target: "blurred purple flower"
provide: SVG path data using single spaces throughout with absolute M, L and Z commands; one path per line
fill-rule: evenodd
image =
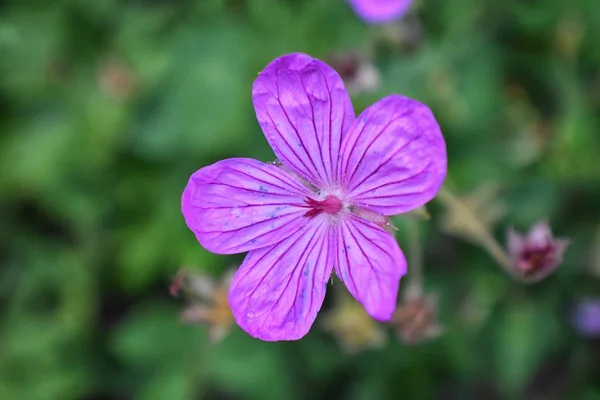
M 257 118 L 268 141 L 280 162 L 269 164 L 246 158 L 226 159 L 201 169 L 192 175 L 182 197 L 182 211 L 186 222 L 202 246 L 212 252 L 222 254 L 249 252 L 233 279 L 229 293 L 229 302 L 236 322 L 252 336 L 268 341 L 300 339 L 309 331 L 323 302 L 327 284 L 334 269 L 351 293 L 374 319 L 389 320 L 394 312 L 400 278 L 407 271 L 405 258 L 393 236 L 386 229 L 390 215 L 407 212 L 424 204 L 435 196 L 446 175 L 446 150 L 444 140 L 434 116 L 425 105 L 399 95 L 388 96 L 368 108 L 356 119 L 349 96 L 339 75 L 328 65 L 307 55 L 295 53 L 277 58 L 264 69 L 254 83 L 252 96 Z
M 562 262 L 564 253 L 570 241 L 566 239 L 554 238 L 549 225 L 547 221 L 541 221 L 534 225 L 530 230 L 526 237 L 518 233 L 512 228 L 508 230 L 507 247 L 517 275 L 527 281 L 537 281 L 544 278 L 558 267 Z
M 366 22 L 375 24 L 389 22 L 401 17 L 409 8 L 413 0 L 348 0 L 356 13 Z
M 573 324 L 576 330 L 584 337 L 600 337 L 600 299 L 589 298 L 591 299 L 585 299 L 579 302 L 576 306 L 573 315 Z

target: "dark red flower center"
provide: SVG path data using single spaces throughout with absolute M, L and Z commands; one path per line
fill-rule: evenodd
M 335 214 L 339 212 L 342 208 L 342 201 L 337 197 L 333 195 L 328 195 L 325 199 L 321 200 L 317 200 L 307 197 L 305 200 L 307 207 L 311 209 L 305 213 L 305 216 L 311 218 L 316 216 L 322 213 L 331 214 Z
M 553 252 L 553 245 L 548 245 L 540 248 L 527 249 L 522 253 L 521 258 L 521 264 L 525 275 L 530 275 L 535 273 L 541 270 L 545 269 L 551 256 Z

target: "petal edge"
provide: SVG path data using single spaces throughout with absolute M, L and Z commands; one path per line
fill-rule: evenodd
M 355 299 L 361 303 L 372 317 L 381 321 L 386 321 L 390 320 L 396 307 L 399 284 L 401 278 L 406 272 L 407 264 L 403 253 L 392 235 L 378 226 L 352 215 L 351 219 L 344 220 L 340 225 L 336 242 L 337 259 L 335 265 L 335 269 L 338 276 L 346 286 Z
M 305 208 L 300 207 L 309 190 L 280 168 L 251 159 L 237 158 L 223 160 L 199 170 L 192 175 L 182 195 L 182 211 L 186 224 L 195 234 L 201 245 L 211 252 L 222 254 L 239 253 L 271 245 L 280 241 L 295 232 L 289 227 L 301 227 L 304 219 Z
M 350 129 L 342 148 L 342 179 L 347 189 L 349 198 L 358 205 L 383 215 L 394 215 L 410 211 L 430 201 L 437 193 L 446 177 L 447 164 L 446 145 L 438 124 L 429 108 L 420 102 L 398 95 L 393 95 L 384 98 L 363 111 Z
M 322 189 L 334 183 L 337 173 L 339 152 L 343 137 L 355 118 L 354 110 L 343 82 L 338 73 L 323 62 L 301 53 L 292 53 L 278 58 L 268 64 L 255 81 L 253 85 L 253 102 L 257 118 L 267 140 L 280 160 L 296 173 L 314 185 Z

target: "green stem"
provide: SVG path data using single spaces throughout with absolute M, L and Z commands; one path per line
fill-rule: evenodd
M 423 292 L 423 250 L 421 245 L 419 223 L 417 216 L 410 215 L 407 220 L 408 234 L 409 261 L 408 284 L 409 288 L 417 292 Z
M 503 248 L 492 235 L 484 224 L 479 219 L 476 214 L 457 197 L 453 194 L 444 186 L 438 193 L 437 198 L 449 208 L 458 214 L 462 216 L 464 223 L 468 226 L 474 237 L 478 239 L 479 244 L 487 250 L 487 251 L 504 270 L 513 277 L 514 273 L 512 262 Z

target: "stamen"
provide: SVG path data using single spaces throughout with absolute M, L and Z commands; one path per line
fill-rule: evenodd
M 392 233 L 398 229 L 391 224 L 388 216 L 384 216 L 376 213 L 372 211 L 357 207 L 353 207 L 351 210 L 355 215 L 362 218 L 366 220 L 374 223 L 386 229 Z
M 394 236 L 396 231 L 398 231 L 398 228 L 392 224 L 389 218 L 390 217 L 385 217 L 387 220 L 384 225 L 384 229 L 385 229 Z

